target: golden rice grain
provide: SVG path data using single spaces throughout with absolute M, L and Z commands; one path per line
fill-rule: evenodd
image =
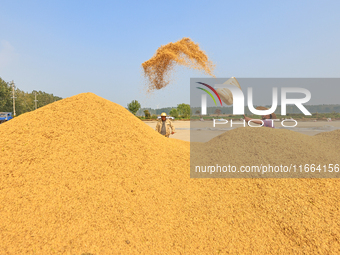
M 171 77 L 171 73 L 176 65 L 182 65 L 194 69 L 200 70 L 204 72 L 209 75 L 213 76 L 213 72 L 214 66 L 212 62 L 208 60 L 208 56 L 200 49 L 198 44 L 193 42 L 190 38 L 184 38 L 174 43 L 169 43 L 158 48 L 154 56 L 150 59 L 141 64 L 143 68 L 145 77 L 149 83 L 148 91 L 156 90 L 163 88 L 169 84 Z
M 90 93 L 84 93 L 54 103 L 22 115 L 0 126 L 2 137 L 0 141 L 0 254 L 235 254 L 337 254 L 340 248 L 339 219 L 339 203 L 340 193 L 338 180 L 308 179 L 190 179 L 189 174 L 190 151 L 188 142 L 164 138 L 130 113 L 123 107 Z M 252 142 L 263 142 L 266 133 L 254 133 L 248 139 Z M 233 138 L 241 143 L 246 142 L 240 138 L 249 132 L 245 129 Z M 250 154 L 245 150 L 239 156 L 249 158 Z M 301 151 L 310 145 L 302 140 Z M 266 148 L 267 154 L 276 152 Z M 261 129 L 265 132 L 270 129 Z

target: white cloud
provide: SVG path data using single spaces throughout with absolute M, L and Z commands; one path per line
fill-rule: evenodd
M 2 40 L 0 42 L 0 68 L 2 68 L 6 67 L 11 64 L 14 60 L 16 56 L 15 49 L 8 41 Z

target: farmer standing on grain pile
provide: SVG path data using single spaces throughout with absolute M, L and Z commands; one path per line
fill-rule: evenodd
M 262 122 L 258 119 L 254 119 L 247 117 L 244 114 L 244 118 L 247 123 L 251 120 L 252 120 L 252 123 L 260 124 L 261 125 L 263 124 L 264 127 L 269 127 L 274 128 L 273 118 L 274 119 L 276 119 L 276 117 L 275 113 L 272 113 L 272 114 L 260 116 L 262 117 Z M 259 110 L 268 110 L 268 108 L 260 106 L 255 109 Z
M 170 134 L 174 134 L 175 133 L 175 129 L 170 120 L 166 118 L 166 114 L 164 111 L 161 115 L 161 119 L 157 122 L 156 128 L 155 130 L 166 137 L 169 138 Z M 170 133 L 170 128 L 171 128 L 171 132 Z

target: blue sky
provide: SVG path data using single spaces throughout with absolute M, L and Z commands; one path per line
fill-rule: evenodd
M 68 97 L 84 92 L 92 92 L 125 107 L 129 101 L 136 99 L 145 107 L 160 107 L 175 106 L 180 103 L 189 103 L 190 99 L 189 91 L 190 77 L 209 77 L 199 72 L 180 67 L 176 69 L 175 82 L 164 89 L 149 95 L 145 94 L 141 64 L 153 56 L 158 46 L 187 37 L 198 43 L 216 65 L 215 76 L 220 77 L 340 77 L 339 63 L 340 55 L 340 35 L 339 31 L 340 19 L 340 1 L 152 1 L 12 1 L 1 1 L 0 16 L 0 77 L 7 81 L 14 80 L 18 88 L 25 91 L 40 90 L 63 97 Z

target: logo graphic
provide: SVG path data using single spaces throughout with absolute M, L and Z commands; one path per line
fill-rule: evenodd
M 302 105 L 307 102 L 311 99 L 311 95 L 310 91 L 304 88 L 290 87 L 281 87 L 281 115 L 286 115 L 286 107 L 288 104 L 295 105 L 305 115 L 311 115 L 311 113 Z M 244 94 L 240 88 L 232 85 L 226 84 L 215 84 L 215 88 L 228 88 L 233 98 L 233 115 L 243 115 L 245 106 L 244 101 Z M 273 113 L 276 109 L 278 104 L 278 88 L 273 86 L 272 91 L 272 107 L 267 110 L 257 110 L 253 105 L 253 92 L 252 87 L 248 87 L 247 91 L 248 93 L 248 108 L 253 114 L 258 115 L 265 115 Z M 201 101 L 201 114 L 206 116 L 207 112 L 207 103 L 206 94 L 202 94 Z M 300 93 L 305 95 L 305 98 L 291 99 L 287 98 L 287 93 Z M 200 82 L 196 82 L 207 87 L 213 91 L 217 96 L 222 107 L 222 102 L 220 97 L 216 90 L 211 86 L 207 84 Z M 198 87 L 197 88 L 202 90 L 209 94 L 217 106 L 216 100 L 213 96 L 208 90 Z
M 207 87 L 215 93 L 219 100 L 222 107 L 222 102 L 220 97 L 216 90 L 211 86 L 207 84 L 200 82 L 196 82 Z M 208 94 L 210 95 L 210 96 L 213 100 L 216 106 L 217 106 L 216 100 L 215 99 L 213 95 L 207 90 L 203 88 L 199 87 L 196 88 L 199 89 L 200 89 L 204 91 Z M 203 100 L 203 97 L 202 98 Z

